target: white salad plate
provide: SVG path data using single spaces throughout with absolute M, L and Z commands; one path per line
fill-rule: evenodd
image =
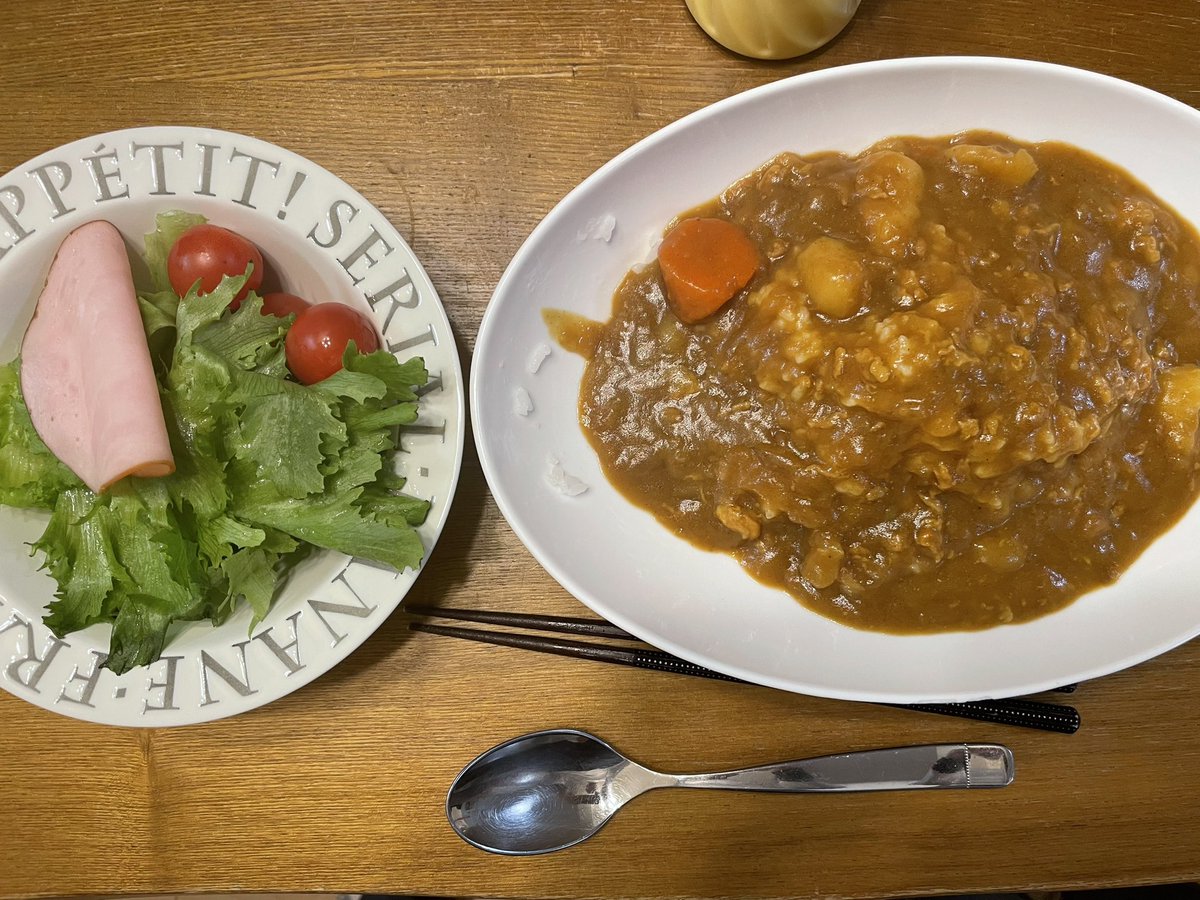
M 663 228 L 675 215 L 715 195 L 780 152 L 859 151 L 887 135 L 943 135 L 970 129 L 992 129 L 1027 141 L 1062 140 L 1089 150 L 1127 169 L 1188 220 L 1200 223 L 1200 184 L 1195 163 L 1200 147 L 1200 112 L 1150 90 L 1086 71 L 1022 60 L 942 57 L 871 62 L 810 73 L 763 86 L 693 113 L 626 150 L 580 184 L 537 226 L 504 273 L 484 317 L 474 355 L 471 389 L 474 429 L 484 472 L 501 510 L 533 555 L 565 588 L 594 611 L 659 648 L 732 676 L 792 691 L 838 698 L 906 703 L 967 700 L 1019 695 L 1103 675 L 1154 657 L 1200 633 L 1200 505 L 1151 545 L 1117 583 L 1092 592 L 1062 610 L 1031 622 L 979 631 L 901 637 L 851 628 L 811 612 L 787 594 L 756 582 L 728 555 L 704 552 L 673 536 L 649 514 L 629 504 L 607 481 L 578 421 L 578 392 L 585 361 L 554 346 L 541 319 L 542 308 L 561 308 L 601 321 L 610 315 L 612 294 L 630 267 L 650 260 Z
M 53 255 L 68 232 L 89 221 L 104 218 L 120 228 L 135 259 L 159 212 L 176 209 L 199 213 L 255 242 L 284 289 L 314 301 L 338 299 L 371 314 L 389 348 L 401 359 L 423 356 L 432 380 L 422 396 L 418 423 L 404 430 L 400 465 L 410 492 L 432 502 L 427 520 L 419 529 L 427 560 L 445 523 L 460 470 L 465 422 L 464 389 L 454 338 L 440 300 L 424 269 L 393 225 L 359 193 L 330 172 L 292 152 L 252 137 L 203 128 L 156 126 L 116 131 L 82 139 L 45 153 L 0 177 L 0 362 L 15 358 Z M 418 576 L 330 552 L 316 554 L 296 568 L 267 618 L 250 631 L 251 613 L 245 604 L 219 628 L 206 621 L 174 625 L 160 660 L 119 677 L 97 665 L 107 650 L 110 626 L 97 625 L 59 640 L 41 622 L 56 585 L 26 546 L 41 534 L 49 514 L 0 507 L 0 688 L 54 712 L 104 724 L 156 727 L 197 723 L 241 713 L 280 698 L 313 680 L 350 655 L 395 609 Z

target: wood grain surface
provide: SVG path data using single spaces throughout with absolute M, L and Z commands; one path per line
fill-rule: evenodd
M 348 661 L 310 686 L 266 708 L 228 721 L 173 730 L 133 731 L 79 724 L 0 693 L 0 897 L 198 891 L 358 891 L 506 897 L 876 896 L 1200 880 L 1200 702 L 1200 643 L 1079 689 L 1084 729 L 1064 737 L 467 644 L 410 632 L 398 612 Z M 1081 66 L 1131 80 L 1195 105 L 1200 101 L 1200 4 L 1195 0 L 974 0 L 866 0 L 850 26 L 820 53 L 785 63 L 758 63 L 727 53 L 706 39 L 679 0 L 457 0 L 163 3 L 28 0 L 0 4 L 0 172 L 81 135 L 151 123 L 206 125 L 249 133 L 297 151 L 348 180 L 394 222 L 425 264 L 449 312 L 467 362 L 482 312 L 502 270 L 525 236 L 567 191 L 621 149 L 688 112 L 744 89 L 799 72 L 865 60 L 935 53 L 1020 56 Z M 593 841 L 566 853 L 524 860 L 490 856 L 461 843 L 444 821 L 444 792 L 462 764 L 496 741 L 549 725 L 592 729 L 635 757 L 665 769 L 713 769 L 872 746 L 968 740 L 1006 741 L 1019 758 L 1018 782 L 1005 792 L 763 797 L 723 792 L 661 792 L 639 799 Z M 537 565 L 497 514 L 470 446 L 447 531 L 410 598 L 419 603 L 578 614 L 582 608 Z

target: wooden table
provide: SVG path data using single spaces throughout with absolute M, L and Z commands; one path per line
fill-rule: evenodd
M 398 613 L 351 659 L 309 687 L 257 712 L 200 727 L 138 731 L 82 725 L 0 693 L 0 897 L 229 890 L 358 891 L 516 897 L 869 896 L 1200 880 L 1200 746 L 1199 643 L 1079 690 L 1084 730 L 1070 738 L 560 659 L 409 634 Z M 709 42 L 678 0 L 444 0 L 96 4 L 32 0 L 6 4 L 0 20 L 0 172 L 75 137 L 143 123 L 203 124 L 257 135 L 302 153 L 355 185 L 395 223 L 432 274 L 468 359 L 481 314 L 507 261 L 540 218 L 575 184 L 621 149 L 684 114 L 732 93 L 794 73 L 869 59 L 947 53 L 1022 56 L 1081 66 L 1129 79 L 1193 104 L 1200 100 L 1200 4 L 1193 0 L 977 0 L 866 0 L 850 27 L 823 51 L 795 62 L 765 63 L 735 57 Z M 462 763 L 500 739 L 555 724 L 593 729 L 636 757 L 668 769 L 710 769 L 865 746 L 974 739 L 1006 741 L 1021 760 L 1018 785 L 1001 792 L 800 797 L 668 792 L 643 797 L 591 843 L 567 853 L 522 860 L 490 856 L 461 843 L 444 822 L 444 791 Z M 411 596 L 414 602 L 566 613 L 581 609 L 532 559 L 499 516 L 470 447 L 447 531 Z

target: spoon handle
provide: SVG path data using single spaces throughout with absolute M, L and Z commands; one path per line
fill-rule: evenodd
M 847 753 L 718 773 L 674 776 L 675 786 L 777 792 L 833 792 L 903 790 L 933 788 L 977 788 L 1002 787 L 1012 783 L 1014 776 L 1013 754 L 1007 747 L 995 744 L 950 744 L 946 745 L 925 745 Z

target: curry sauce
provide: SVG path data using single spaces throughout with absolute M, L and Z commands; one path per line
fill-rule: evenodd
M 724 218 L 741 227 L 759 249 L 760 265 L 752 281 L 717 314 L 687 326 L 669 310 L 657 263 L 630 272 L 616 292 L 612 319 L 575 348 L 590 355 L 580 394 L 580 421 L 614 487 L 676 534 L 702 547 L 732 554 L 759 580 L 785 589 L 813 610 L 853 626 L 897 632 L 979 629 L 1040 616 L 1115 578 L 1191 504 L 1197 492 L 1197 421 L 1200 404 L 1200 240 L 1194 230 L 1127 173 L 1077 148 L 1055 143 L 1026 144 L 993 133 L 971 132 L 948 138 L 892 138 L 857 154 L 780 155 L 689 215 Z

